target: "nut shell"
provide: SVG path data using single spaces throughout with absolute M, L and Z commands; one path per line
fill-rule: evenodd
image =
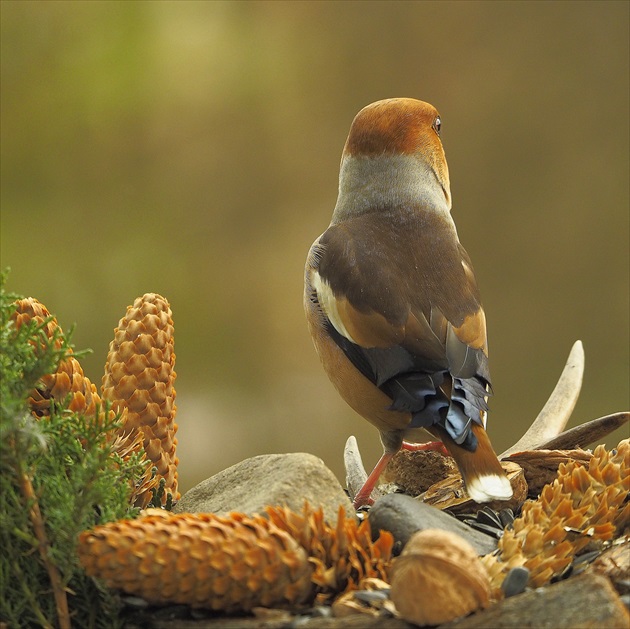
M 459 474 L 457 467 L 453 459 L 444 455 L 439 452 L 430 450 L 426 451 L 412 451 L 401 449 L 389 462 L 381 477 L 382 482 L 390 482 L 395 484 L 405 493 L 411 496 L 417 496 L 428 490 L 430 487 L 448 477 Z
M 400 557 L 394 561 L 391 580 L 391 598 L 400 614 L 406 621 L 422 626 L 443 624 L 489 605 L 490 585 L 488 576 L 474 549 L 462 538 L 452 533 L 435 529 L 416 532 L 405 547 Z

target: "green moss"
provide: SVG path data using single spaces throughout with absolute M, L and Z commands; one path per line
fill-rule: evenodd
M 144 471 L 137 456 L 126 462 L 113 453 L 106 434 L 117 426 L 118 417 L 99 423 L 92 418 L 70 411 L 66 404 L 52 405 L 50 417 L 37 421 L 29 411 L 27 397 L 44 375 L 55 372 L 59 363 L 71 350 L 70 339 L 59 331 L 53 340 L 46 337 L 44 326 L 32 321 L 17 330 L 11 319 L 14 301 L 20 296 L 5 292 L 6 271 L 0 281 L 0 546 L 0 619 L 12 627 L 61 625 L 50 572 L 56 572 L 66 593 L 73 626 L 88 627 L 112 627 L 118 625 L 118 599 L 84 574 L 78 562 L 76 547 L 79 533 L 98 524 L 136 515 L 137 510 L 129 507 L 130 481 L 138 479 Z M 34 512 L 39 512 L 47 545 L 43 545 L 34 527 Z M 24 489 L 25 485 L 32 489 L 32 496 Z

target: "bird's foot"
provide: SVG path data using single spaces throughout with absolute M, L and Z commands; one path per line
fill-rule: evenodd
M 353 501 L 353 506 L 357 511 L 361 507 L 368 506 L 372 506 L 375 500 L 369 496 L 365 497 L 358 494 Z

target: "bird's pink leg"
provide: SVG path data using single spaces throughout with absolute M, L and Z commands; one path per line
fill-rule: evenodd
M 378 481 L 381 474 L 389 462 L 396 452 L 389 452 L 385 451 L 370 474 L 362 487 L 356 495 L 353 501 L 353 505 L 355 509 L 359 507 L 368 504 L 372 505 L 373 501 L 370 496 Z
M 425 443 L 412 443 L 403 441 L 402 445 L 402 449 L 410 451 L 437 451 L 441 453 L 446 456 L 450 456 L 450 455 L 443 443 L 439 441 L 433 441 Z
M 373 501 L 370 496 L 376 485 L 380 476 L 389 462 L 396 453 L 396 451 L 390 452 L 385 451 L 363 485 L 353 500 L 353 505 L 355 509 L 366 504 L 371 505 Z M 437 451 L 447 456 L 450 456 L 443 443 L 439 441 L 435 441 L 424 443 L 413 443 L 402 441 L 402 449 L 413 451 Z

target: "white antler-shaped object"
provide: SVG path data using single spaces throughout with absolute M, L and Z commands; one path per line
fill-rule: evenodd
M 539 445 L 557 436 L 562 433 L 571 415 L 579 397 L 583 378 L 585 358 L 582 342 L 577 339 L 571 350 L 563 371 L 557 384 L 545 405 L 527 431 L 515 444 L 498 456 L 500 460 L 515 452 L 537 449 Z

